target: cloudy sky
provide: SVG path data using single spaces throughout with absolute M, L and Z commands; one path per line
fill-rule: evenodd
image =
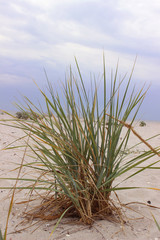
M 74 56 L 76 56 L 82 71 L 86 77 L 85 82 L 89 81 L 87 77 L 87 73 L 93 72 L 98 75 L 102 70 L 102 56 L 104 51 L 106 59 L 107 70 L 110 74 L 111 68 L 115 69 L 118 60 L 119 58 L 119 74 L 122 75 L 131 71 L 136 55 L 138 56 L 134 73 L 133 80 L 138 87 L 146 83 L 146 86 L 151 85 L 146 98 L 142 106 L 140 118 L 148 120 L 160 120 L 160 18 L 160 0 L 63 0 L 0 0 L 0 105 L 0 109 L 5 109 L 9 111 L 14 109 L 13 104 L 16 98 L 19 99 L 21 94 L 26 95 L 32 99 L 39 97 L 37 90 L 33 82 L 34 79 L 40 87 L 45 88 L 46 82 L 43 68 L 46 69 L 49 79 L 54 84 L 63 80 L 70 64 L 74 67 Z

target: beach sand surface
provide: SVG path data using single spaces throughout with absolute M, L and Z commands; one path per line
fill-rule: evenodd
M 117 191 L 118 196 L 121 203 L 125 204 L 133 202 L 133 204 L 130 204 L 123 208 L 126 216 L 126 223 L 122 225 L 110 219 L 96 220 L 92 227 L 86 226 L 78 223 L 72 219 L 63 219 L 50 239 L 59 240 L 79 240 L 83 239 L 92 240 L 134 240 L 138 239 L 143 240 L 160 240 L 160 233 L 153 219 L 152 213 L 160 224 L 160 191 L 148 189 L 149 188 L 155 188 L 160 189 L 160 169 L 148 169 L 122 183 L 120 186 L 134 186 L 145 187 L 140 189 Z M 24 220 L 23 212 L 27 206 L 24 204 L 16 204 L 27 199 L 27 192 L 25 190 L 20 192 L 16 191 L 13 208 L 9 220 L 7 240 L 26 240 L 30 239 L 37 240 L 47 240 L 54 227 L 56 222 L 54 221 L 40 223 L 31 227 L 27 228 L 27 224 L 17 225 Z M 24 153 L 24 149 L 18 150 L 20 149 L 3 150 L 7 145 L 24 135 L 23 131 L 19 129 L 9 127 L 9 126 L 0 125 L 0 178 L 7 177 L 16 177 L 18 170 L 13 171 L 21 162 Z M 0 227 L 3 233 L 4 232 L 11 196 L 11 192 L 6 189 L 0 189 Z M 139 126 L 138 120 L 134 125 L 134 129 L 145 139 L 149 138 L 160 133 L 160 122 L 146 122 L 146 126 L 142 127 Z M 131 156 L 133 156 L 149 149 L 145 144 L 141 144 L 131 151 Z M 160 146 L 160 135 L 148 141 L 154 147 Z M 0 179 L 0 187 L 9 186 L 13 186 L 13 180 L 8 180 Z M 128 148 L 139 142 L 137 138 L 133 133 L 131 135 Z M 148 164 L 160 159 L 159 156 L 154 156 L 153 158 L 148 160 Z M 9 118 L 6 114 L 0 116 L 1 120 Z M 115 184 L 117 183 L 128 175 L 125 175 L 116 180 Z M 24 157 L 26 162 L 30 160 L 28 156 Z M 22 174 L 27 177 L 26 172 L 22 170 Z M 160 163 L 158 163 L 154 166 L 160 167 Z M 19 232 L 16 232 L 17 229 L 24 229 Z M 37 223 L 32 219 L 31 224 Z M 12 144 L 16 147 L 16 142 Z

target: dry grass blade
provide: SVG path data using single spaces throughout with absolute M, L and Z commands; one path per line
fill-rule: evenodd
M 26 147 L 24 151 L 22 159 L 18 173 L 17 178 L 15 184 L 13 188 L 13 190 L 10 203 L 7 217 L 6 225 L 5 229 L 4 236 L 3 240 L 6 240 L 8 228 L 9 219 L 13 205 L 13 202 L 14 198 L 17 185 L 19 176 L 20 176 L 21 171 L 23 166 L 24 160 L 26 154 L 27 148 L 28 147 L 26 144 Z M 27 144 L 28 142 L 30 137 L 30 133 L 28 136 Z M 2 235 L 1 232 L 0 234 Z
M 160 232 L 160 226 L 155 217 L 151 212 L 151 214 L 157 227 Z
M 131 130 L 136 137 L 140 139 L 139 140 L 145 144 L 151 151 L 160 157 L 160 153 L 156 151 L 156 149 L 151 146 L 146 140 L 145 142 L 145 138 L 144 140 L 134 129 L 133 126 L 122 121 L 117 119 L 117 121 L 121 123 L 126 127 Z

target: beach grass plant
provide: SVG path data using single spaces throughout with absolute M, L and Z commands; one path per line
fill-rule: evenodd
M 30 120 L 26 120 L 12 116 L 12 121 L 15 124 L 7 124 L 23 130 L 26 136 L 31 139 L 27 142 L 27 146 L 32 152 L 33 161 L 29 163 L 24 163 L 21 165 L 39 173 L 31 178 L 19 177 L 12 180 L 19 180 L 25 182 L 30 182 L 28 186 L 16 187 L 19 189 L 28 189 L 30 192 L 30 197 L 35 193 L 42 198 L 41 204 L 27 212 L 27 216 L 48 220 L 59 219 L 62 215 L 79 218 L 83 223 L 91 225 L 96 218 L 104 218 L 112 214 L 118 217 L 122 221 L 120 210 L 116 205 L 112 198 L 112 193 L 122 190 L 137 188 L 131 186 L 123 187 L 122 182 L 132 177 L 157 163 L 159 160 L 149 163 L 147 161 L 152 157 L 159 154 L 159 148 L 153 148 L 133 129 L 133 124 L 145 96 L 146 92 L 143 88 L 138 91 L 131 87 L 131 80 L 133 69 L 127 81 L 125 77 L 119 81 L 118 74 L 118 65 L 109 85 L 106 76 L 105 58 L 103 60 L 103 75 L 102 79 L 103 89 L 103 103 L 101 103 L 98 93 L 98 89 L 96 81 L 92 82 L 91 94 L 89 94 L 81 73 L 77 60 L 75 60 L 78 73 L 78 77 L 73 74 L 72 69 L 70 69 L 70 74 L 63 85 L 63 97 L 57 93 L 53 86 L 47 79 L 48 83 L 49 96 L 43 91 L 39 89 L 44 100 L 47 111 L 38 107 L 25 96 L 25 107 L 19 106 L 20 111 L 26 111 L 30 113 Z M 148 151 L 134 155 L 132 154 L 123 154 L 127 148 L 131 132 L 137 136 L 141 142 L 148 146 Z M 114 181 L 121 176 L 124 177 L 120 182 Z M 123 138 L 121 138 L 122 130 L 126 128 Z M 140 165 L 145 162 L 145 166 Z M 110 91 L 107 90 L 110 85 Z M 38 115 L 42 117 L 33 117 Z

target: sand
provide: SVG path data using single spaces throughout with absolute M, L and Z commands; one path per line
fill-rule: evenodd
M 79 240 L 83 239 L 92 240 L 105 240 L 116 239 L 120 240 L 124 239 L 133 240 L 137 239 L 146 240 L 156 240 L 160 239 L 160 231 L 158 231 L 157 227 L 153 220 L 151 213 L 152 213 L 160 224 L 160 211 L 157 207 L 160 207 L 160 191 L 141 188 L 142 189 L 119 191 L 117 193 L 121 202 L 125 204 L 131 202 L 140 202 L 144 204 L 135 204 L 127 205 L 128 207 L 132 207 L 132 211 L 124 207 L 124 212 L 127 218 L 126 222 L 123 227 L 121 224 L 107 220 L 99 220 L 94 223 L 92 227 L 77 224 L 76 222 L 68 223 L 66 219 L 63 219 L 50 239 L 73 240 Z M 24 228 L 28 225 L 25 225 L 16 227 L 18 223 L 24 220 L 22 212 L 25 208 L 25 204 L 15 204 L 26 199 L 26 193 L 22 191 L 23 192 L 17 192 L 14 199 L 14 205 L 10 217 L 9 222 L 7 240 L 26 240 L 30 239 L 37 240 L 44 240 L 48 239 L 50 234 L 54 227 L 56 221 L 48 222 L 43 222 L 39 228 L 35 230 L 36 226 L 31 227 L 16 233 L 14 232 L 19 228 Z M 17 177 L 17 171 L 10 171 L 16 168 L 18 163 L 20 163 L 24 152 L 17 149 L 7 150 L 3 150 L 3 148 L 16 139 L 23 136 L 23 132 L 19 129 L 11 128 L 7 126 L 0 125 L 0 177 Z M 160 170 L 153 169 L 149 169 L 123 183 L 123 186 L 137 186 L 155 188 L 160 188 Z M 0 227 L 4 233 L 4 231 L 10 200 L 9 190 L 4 190 L 0 189 Z M 160 134 L 160 122 L 146 122 L 146 126 L 142 127 L 139 126 L 139 122 L 134 123 L 134 129 L 145 139 L 157 134 Z M 147 146 L 143 144 L 136 147 L 134 151 L 130 154 L 134 155 L 147 149 Z M 160 146 L 160 136 L 157 137 L 149 141 L 153 147 Z M 8 180 L 0 179 L 0 186 L 12 186 L 14 181 Z M 131 135 L 129 146 L 133 145 L 137 142 L 137 138 L 133 135 Z M 160 160 L 158 156 L 155 156 L 149 160 L 150 163 L 156 160 Z M 0 119 L 6 119 L 7 115 L 0 115 Z M 160 167 L 160 162 L 155 165 Z M 115 181 L 119 181 L 122 179 L 118 179 Z M 31 223 L 35 223 L 34 219 Z M 156 206 L 157 208 L 151 207 L 152 206 Z

